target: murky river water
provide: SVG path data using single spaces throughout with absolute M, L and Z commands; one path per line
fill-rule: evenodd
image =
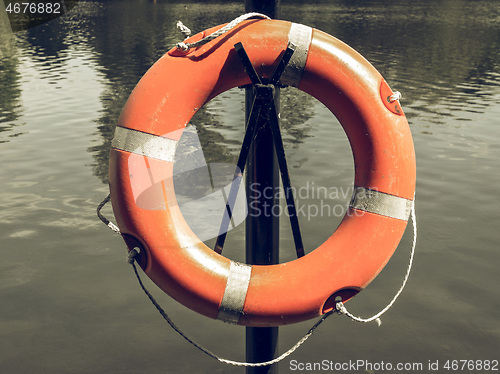
M 224 366 L 203 355 L 175 334 L 163 321 L 140 290 L 126 259 L 122 240 L 107 229 L 95 216 L 95 207 L 107 193 L 108 152 L 116 120 L 132 88 L 149 67 L 181 37 L 174 27 L 178 18 L 195 31 L 226 22 L 243 13 L 243 2 L 186 2 L 160 1 L 81 2 L 63 18 L 13 35 L 2 18 L 0 41 L 0 268 L 0 365 L 2 373 L 242 373 L 243 369 Z M 419 238 L 413 271 L 405 292 L 383 319 L 383 325 L 354 323 L 340 316 L 332 316 L 303 347 L 280 364 L 280 373 L 299 372 L 297 364 L 307 362 L 365 360 L 371 363 L 422 363 L 422 367 L 400 372 L 430 373 L 429 363 L 439 361 L 441 373 L 447 360 L 500 360 L 499 216 L 498 187 L 500 183 L 500 6 L 496 0 L 458 1 L 335 1 L 306 3 L 282 0 L 282 18 L 321 29 L 341 39 L 363 54 L 396 90 L 403 92 L 402 104 L 411 126 L 417 157 L 416 209 L 419 227 Z M 298 91 L 284 90 L 282 99 L 283 133 L 293 183 L 310 191 L 319 186 L 337 189 L 339 196 L 323 198 L 332 206 L 344 207 L 352 188 L 353 168 L 349 144 L 333 116 L 318 102 Z M 212 100 L 193 120 L 207 163 L 235 163 L 242 135 L 243 93 L 236 88 Z M 166 297 L 151 282 L 147 284 L 183 330 L 215 352 L 238 361 L 244 359 L 244 329 L 201 317 Z M 406 268 L 411 240 L 410 226 L 394 256 L 379 277 L 348 305 L 353 312 L 367 317 L 385 306 L 399 286 Z M 324 241 L 340 221 L 339 210 L 327 217 L 313 214 L 300 218 L 306 247 L 312 249 Z M 307 331 L 311 322 L 280 328 L 280 351 L 286 350 Z M 243 260 L 243 224 L 229 234 L 229 256 Z M 288 221 L 282 219 L 282 261 L 294 258 L 284 250 L 293 246 Z M 302 204 L 318 204 L 314 196 L 305 196 Z M 463 372 L 488 372 L 465 368 Z M 353 372 L 371 372 L 365 367 Z

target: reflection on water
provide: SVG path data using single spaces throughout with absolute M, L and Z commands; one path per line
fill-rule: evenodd
M 20 106 L 19 99 L 21 91 L 19 87 L 20 74 L 17 70 L 18 61 L 16 53 L 15 43 L 12 34 L 2 27 L 0 30 L 0 81 L 2 85 L 0 92 L 0 142 L 5 142 L 2 132 L 9 130 L 14 126 L 19 118 L 19 108 Z M 10 134 L 11 137 L 17 134 Z
M 26 31 L 11 34 L 0 22 L 0 239 L 2 248 L 0 323 L 4 338 L 0 343 L 0 364 L 6 373 L 46 372 L 55 373 L 137 373 L 212 372 L 239 373 L 243 370 L 224 367 L 191 348 L 166 328 L 139 290 L 123 258 L 122 241 L 107 231 L 95 218 L 94 208 L 107 191 L 108 153 L 116 122 L 126 99 L 144 72 L 181 38 L 174 25 L 179 18 L 195 32 L 230 20 L 243 13 L 243 2 L 221 1 L 159 1 L 81 2 L 65 17 Z M 499 184 L 500 132 L 500 8 L 496 0 L 419 1 L 401 0 L 340 0 L 308 2 L 282 1 L 282 18 L 316 27 L 341 39 L 359 51 L 379 70 L 393 88 L 403 93 L 402 105 L 409 120 L 417 153 L 417 213 L 419 217 L 419 238 L 414 270 L 406 291 L 384 320 L 382 327 L 362 326 L 334 317 L 291 357 L 301 362 L 363 360 L 393 362 L 423 362 L 452 359 L 498 359 L 500 290 L 495 286 L 498 282 L 498 208 L 496 188 Z M 303 190 L 306 207 L 325 205 L 339 212 L 327 217 L 306 210 L 301 219 L 304 241 L 309 251 L 324 241 L 339 222 L 352 189 L 353 167 L 349 144 L 338 122 L 318 101 L 293 89 L 284 89 L 281 102 L 283 135 L 293 184 Z M 239 88 L 221 94 L 197 112 L 191 123 L 197 130 L 206 163 L 235 163 L 242 137 L 244 96 Z M 215 351 L 236 359 L 243 359 L 243 330 L 198 316 L 161 294 L 155 293 L 185 331 Z M 349 303 L 352 311 L 366 316 L 381 309 L 398 287 L 407 264 L 411 234 L 408 229 L 398 251 L 372 285 Z M 225 250 L 231 258 L 241 259 L 244 233 L 242 224 L 230 232 Z M 288 349 L 310 326 L 306 323 L 280 329 L 281 351 Z M 293 244 L 287 218 L 280 219 L 283 262 L 293 258 Z M 323 187 L 332 189 L 336 196 L 311 197 Z M 286 359 L 279 371 L 292 372 Z

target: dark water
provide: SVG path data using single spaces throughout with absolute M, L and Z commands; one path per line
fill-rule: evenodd
M 132 88 L 149 67 L 181 37 L 174 27 L 178 18 L 195 31 L 226 22 L 243 13 L 241 2 L 182 2 L 160 1 L 82 2 L 61 19 L 12 35 L 2 14 L 0 42 L 0 228 L 2 260 L 0 264 L 0 365 L 2 373 L 242 373 L 243 369 L 224 366 L 201 354 L 169 329 L 139 289 L 126 259 L 122 241 L 95 218 L 95 207 L 107 193 L 107 159 L 115 122 Z M 297 372 L 291 360 L 306 362 L 365 360 L 371 363 L 422 363 L 422 368 L 394 372 L 428 373 L 428 363 L 439 361 L 440 372 L 489 372 L 483 369 L 444 370 L 446 360 L 500 360 L 500 334 L 499 245 L 498 187 L 500 183 L 500 6 L 496 0 L 416 1 L 360 1 L 300 2 L 283 0 L 282 18 L 321 29 L 341 39 L 363 54 L 396 90 L 403 92 L 402 104 L 411 126 L 417 157 L 417 184 L 416 203 L 419 237 L 413 272 L 405 292 L 383 319 L 383 326 L 359 324 L 338 316 L 331 317 L 304 346 L 280 364 L 280 373 Z M 293 182 L 300 187 L 325 186 L 349 194 L 354 170 L 348 143 L 332 115 L 320 103 L 297 91 L 285 90 L 282 97 L 284 137 Z M 211 101 L 193 120 L 207 162 L 234 163 L 242 136 L 243 94 L 236 88 Z M 160 301 L 188 334 L 222 356 L 238 360 L 244 359 L 244 329 L 201 317 L 169 299 L 148 283 Z M 377 279 L 348 305 L 353 312 L 367 317 L 384 307 L 398 288 L 406 268 L 412 233 L 409 227 L 395 255 Z M 306 248 L 314 248 L 328 237 L 340 219 L 340 213 L 325 217 L 309 215 L 301 219 Z M 285 351 L 304 334 L 312 322 L 280 328 L 280 351 Z M 229 236 L 230 257 L 241 260 L 243 231 L 239 226 Z M 287 222 L 282 219 L 282 260 L 291 259 L 285 250 L 293 246 Z M 327 202 L 342 209 L 349 197 L 340 194 Z M 350 372 L 377 372 L 376 368 L 355 370 Z M 310 195 L 302 203 L 315 203 Z

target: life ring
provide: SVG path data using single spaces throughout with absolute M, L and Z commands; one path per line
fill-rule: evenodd
M 405 230 L 414 196 L 416 175 L 414 146 L 408 123 L 396 97 L 382 77 L 373 66 L 354 50 L 334 37 L 309 27 L 282 20 L 246 20 L 227 33 L 202 46 L 183 52 L 174 48 L 157 61 L 135 87 L 120 116 L 110 154 L 110 186 L 112 205 L 117 222 L 128 248 L 140 248 L 138 262 L 149 277 L 166 293 L 189 308 L 209 317 L 248 326 L 273 326 L 293 323 L 319 316 L 333 309 L 339 296 L 345 301 L 367 286 L 392 256 Z M 335 115 L 343 127 L 351 144 L 355 166 L 354 192 L 348 211 L 339 226 L 325 242 L 313 251 L 291 262 L 265 266 L 240 264 L 216 253 L 197 238 L 186 223 L 177 204 L 172 177 L 175 150 L 183 130 L 197 110 L 214 97 L 229 89 L 251 83 L 233 47 L 238 41 L 242 43 L 258 73 L 268 79 L 290 40 L 298 46 L 281 80 L 317 98 Z M 152 180 L 156 183 L 162 206 L 145 208 L 138 205 L 137 187 L 144 183 L 150 186 Z M 190 38 L 187 42 L 195 41 L 218 30 L 220 25 Z

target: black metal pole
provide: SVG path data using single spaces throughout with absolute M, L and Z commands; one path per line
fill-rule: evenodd
M 279 184 L 279 177 L 276 154 L 274 146 L 270 123 L 265 119 L 269 117 L 265 113 L 258 124 L 256 136 L 250 149 L 247 164 L 246 188 L 249 205 L 249 214 L 246 221 L 246 263 L 251 264 L 262 265 L 277 264 L 279 260 L 279 216 L 273 213 L 273 209 L 279 202 L 275 195 Z M 278 340 L 278 327 L 246 327 L 246 361 L 251 362 L 263 362 L 273 359 L 276 353 Z M 260 12 L 272 18 L 276 19 L 280 17 L 280 0 L 245 0 L 245 12 Z M 278 374 L 278 364 L 270 366 L 247 368 L 246 374 Z M 246 88 L 246 118 L 248 119 L 254 97 L 252 88 Z M 276 108 L 279 114 L 279 88 L 276 88 L 275 101 Z

